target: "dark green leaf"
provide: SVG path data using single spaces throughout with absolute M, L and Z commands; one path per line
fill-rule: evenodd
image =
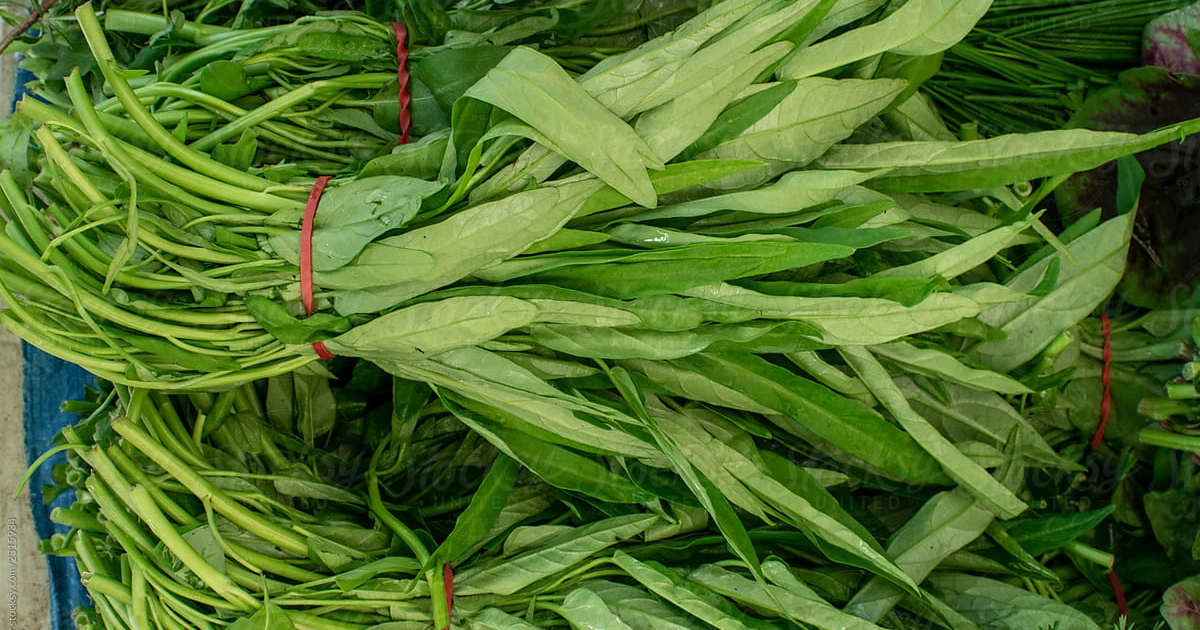
M 352 326 L 347 319 L 331 313 L 321 312 L 315 313 L 311 316 L 301 319 L 292 316 L 284 306 L 263 296 L 247 295 L 244 299 L 247 310 L 264 329 L 281 342 L 291 345 L 300 345 L 328 339 L 350 330 Z
M 758 92 L 740 101 L 727 109 L 693 145 L 683 154 L 682 159 L 687 159 L 710 150 L 720 144 L 737 136 L 778 106 L 780 102 L 794 91 L 797 85 L 797 81 L 784 81 Z
M 860 403 L 847 399 L 820 385 L 757 357 L 701 354 L 673 361 L 678 366 L 701 374 L 751 398 L 757 407 L 750 411 L 758 411 L 764 407 L 784 416 L 787 420 L 769 417 L 784 430 L 798 433 L 798 437 L 805 438 L 810 432 L 856 458 L 873 466 L 896 480 L 922 484 L 941 483 L 944 478 L 935 461 L 899 429 Z
M 606 261 L 603 269 L 584 264 L 561 266 L 529 276 L 532 281 L 552 284 L 622 299 L 681 292 L 696 287 L 732 279 L 765 274 L 780 270 L 802 267 L 824 261 L 848 256 L 854 252 L 851 248 L 836 245 L 759 242 L 745 243 L 699 243 L 678 248 L 630 254 L 614 261 Z
M 1083 534 L 1095 529 L 1113 510 L 1112 505 L 1092 511 L 1074 514 L 1054 514 L 1016 520 L 1007 525 L 1009 535 L 1031 554 L 1036 556 L 1058 548 Z
M 1031 628 L 1055 628 L 1059 630 L 1100 630 L 1100 626 L 1083 613 L 1069 605 L 1047 598 L 1025 589 L 994 580 L 961 573 L 933 575 L 928 582 L 931 592 L 952 608 L 980 626 L 1000 630 L 1027 630 Z
M 238 170 L 247 171 L 255 164 L 258 147 L 257 135 L 252 131 L 248 131 L 242 133 L 238 140 L 232 144 L 220 144 L 213 148 L 211 155 L 215 160 Z
M 457 517 L 454 528 L 434 553 L 440 560 L 453 564 L 462 558 L 465 552 L 473 547 L 486 536 L 507 504 L 520 469 L 516 461 L 500 453 L 494 461 L 491 468 L 468 505 Z
M 514 557 L 505 557 L 489 563 L 475 565 L 455 575 L 456 596 L 491 593 L 505 595 L 516 593 L 540 580 L 563 573 L 590 557 L 614 545 L 639 535 L 659 519 L 655 515 L 633 514 L 593 522 L 579 528 L 572 528 L 544 542 L 538 547 Z

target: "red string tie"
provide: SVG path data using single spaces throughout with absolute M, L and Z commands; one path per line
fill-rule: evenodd
M 1112 587 L 1118 608 L 1119 615 L 1123 617 L 1128 617 L 1129 609 L 1123 588 L 1119 578 L 1114 569 L 1107 574 L 1107 576 Z
M 314 312 L 313 256 L 312 245 L 315 218 L 320 199 L 331 176 L 323 176 L 317 178 L 310 192 L 302 220 L 300 246 L 300 277 L 302 302 L 307 316 L 312 316 Z M 321 359 L 330 359 L 335 357 L 320 340 L 312 343 L 312 347 Z
M 399 144 L 407 144 L 409 140 L 409 130 L 411 123 L 410 103 L 411 99 L 409 88 L 410 76 L 407 66 L 409 54 L 406 44 L 407 38 L 407 30 L 404 24 L 400 22 L 390 22 L 397 41 L 397 60 L 398 98 L 400 107 L 399 116 L 399 125 L 401 133 Z
M 444 589 L 447 606 L 447 616 L 451 614 L 453 606 L 454 581 L 452 569 L 450 563 L 445 563 L 443 568 L 444 574 Z M 441 630 L 449 630 L 449 625 Z

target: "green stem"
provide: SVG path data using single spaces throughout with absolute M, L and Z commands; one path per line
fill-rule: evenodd
M 230 541 L 224 541 L 231 551 L 241 556 L 246 560 L 265 571 L 301 583 L 307 583 L 322 579 L 323 575 L 310 571 L 274 557 L 263 554 Z
M 127 417 L 132 421 L 143 425 L 146 429 L 157 437 L 162 445 L 193 469 L 202 470 L 212 468 L 210 464 L 203 458 L 201 448 L 190 441 L 190 437 L 182 423 L 173 421 L 171 417 L 162 415 L 154 404 L 150 402 L 137 414 L 131 408 L 127 413 Z M 137 389 L 142 396 L 148 395 L 150 391 L 143 389 Z
M 445 579 L 444 566 L 439 564 L 433 567 L 428 575 L 431 591 L 431 610 L 433 621 L 433 627 L 437 630 L 445 629 L 450 627 L 450 616 L 449 603 L 445 594 Z
M 140 565 L 133 563 L 130 567 L 130 590 L 132 614 L 135 628 L 151 628 L 148 602 L 147 585 L 145 574 Z
M 274 183 L 220 163 L 176 140 L 173 135 L 158 123 L 140 101 L 125 78 L 107 42 L 106 37 L 91 5 L 83 3 L 76 11 L 78 24 L 101 71 L 113 92 L 126 108 L 127 112 L 162 149 L 187 167 L 221 181 L 254 191 L 260 192 L 274 185 Z
M 1178 416 L 1188 418 L 1200 412 L 1200 406 L 1193 402 L 1176 401 L 1171 398 L 1143 398 L 1138 404 L 1138 414 L 1157 421 L 1162 422 Z
M 157 537 L 179 560 L 211 589 L 234 605 L 248 611 L 256 609 L 259 605 L 257 600 L 209 562 L 179 534 L 175 527 L 159 509 L 145 487 L 139 485 L 132 488 L 130 492 L 131 506 Z
M 36 470 L 53 456 L 66 451 L 79 448 L 73 444 L 65 444 L 49 449 L 35 460 L 28 468 L 14 489 L 11 495 L 12 500 L 18 500 L 21 492 L 29 482 Z
M 1200 455 L 1200 436 L 1188 436 L 1153 428 L 1142 430 L 1138 438 L 1140 444 L 1183 451 Z
M 143 471 L 118 447 L 112 446 L 107 449 L 108 456 L 116 465 L 118 469 L 135 483 L 142 485 L 149 490 L 159 506 L 173 520 L 184 526 L 199 523 L 193 516 L 172 499 Z
M 162 599 L 169 600 L 169 596 L 178 596 L 219 611 L 221 615 L 234 611 L 246 612 L 239 606 L 232 604 L 223 598 L 188 586 L 179 581 L 174 575 L 175 567 L 165 566 L 165 558 L 157 551 L 146 552 L 132 545 L 122 530 L 110 530 L 110 535 L 124 550 L 130 563 L 139 564 L 143 569 L 149 582 L 156 590 Z M 193 610 L 193 616 L 210 621 L 214 621 Z M 181 605 L 177 610 L 186 609 L 189 607 Z M 145 553 L 151 554 L 148 559 Z
M 307 557 L 308 547 L 306 539 L 302 536 L 268 521 L 233 501 L 220 490 L 156 442 L 146 433 L 123 418 L 112 422 L 112 428 L 186 487 L 202 501 L 210 502 L 214 509 L 240 527 L 283 549 Z
M 108 596 L 100 594 L 93 598 L 93 605 L 104 621 L 105 630 L 140 630 L 134 628 L 128 619 L 125 618 L 110 600 Z
M 1195 383 L 1188 381 L 1189 382 L 1178 383 L 1170 382 L 1166 384 L 1166 390 L 1169 398 L 1176 400 L 1191 400 L 1200 399 L 1200 391 L 1197 391 Z
M 79 509 L 57 507 L 52 509 L 49 517 L 52 522 L 68 527 L 79 530 L 101 533 L 105 531 L 104 525 L 92 514 Z
M 178 37 L 201 45 L 222 40 L 239 32 L 235 30 L 219 26 L 186 21 L 175 23 L 163 16 L 120 9 L 107 8 L 104 12 L 104 27 L 107 31 L 130 33 L 151 36 L 170 28 L 172 37 Z
M 329 619 L 296 611 L 289 612 L 289 617 L 295 625 L 297 630 L 367 630 L 367 628 L 361 625 Z
M 81 531 L 76 534 L 74 543 L 77 560 L 81 570 L 100 575 L 110 576 L 110 567 L 101 559 L 90 534 Z
M 78 72 L 74 71 L 68 76 L 66 84 L 77 113 L 90 138 L 113 166 L 122 166 L 155 191 L 205 214 L 227 214 L 230 208 L 201 199 L 197 195 L 265 212 L 302 208 L 303 203 L 226 182 L 198 169 L 179 166 L 113 136 L 108 132 L 91 102 L 89 94 Z M 72 177 L 93 203 L 101 203 L 106 200 L 105 196 L 83 177 Z M 212 262 L 242 262 L 244 257 L 224 255 Z M 56 123 L 66 126 L 71 122 L 60 114 L 46 112 L 47 117 L 54 116 Z M 199 256 L 211 255 L 215 252 L 204 253 L 203 248 L 186 249 Z M 34 110 L 40 112 L 39 106 L 33 106 Z
M 162 630 L 188 630 L 184 618 L 168 608 L 157 598 L 151 598 L 150 603 L 154 616 Z
M 303 86 L 248 112 L 190 145 L 194 151 L 209 151 L 217 145 L 238 136 L 244 131 L 277 116 L 281 116 L 294 107 L 327 91 L 345 89 L 349 87 L 370 89 L 382 87 L 385 83 L 394 79 L 394 75 L 383 73 L 372 73 L 313 82 Z
M 141 549 L 153 553 L 156 543 L 136 521 L 131 513 L 126 509 L 122 500 L 98 475 L 92 475 L 85 483 L 85 487 L 99 505 L 101 514 L 109 523 L 108 532 L 118 528 L 131 544 Z
M 97 594 L 106 596 L 123 605 L 129 606 L 133 599 L 131 588 L 122 582 L 105 576 L 92 573 L 86 573 L 81 576 L 81 584 L 93 595 Z M 147 625 L 146 629 L 152 627 Z M 144 592 L 140 594 L 144 597 Z
M 366 480 L 368 489 L 368 505 L 372 513 L 382 523 L 396 534 L 413 553 L 418 563 L 424 566 L 428 565 L 431 559 L 431 554 L 416 533 L 391 513 L 383 503 L 380 492 L 379 479 L 375 469 L 378 455 L 382 449 L 377 449 L 376 454 L 372 459 Z
M 1112 570 L 1115 560 L 1113 554 L 1092 547 L 1078 541 L 1071 541 L 1063 546 L 1064 551 L 1107 569 Z
M 25 342 L 45 352 L 80 366 L 95 375 L 115 382 L 122 380 L 126 367 L 125 362 L 97 359 L 95 354 L 85 351 L 80 353 L 80 346 L 68 340 L 51 336 L 45 330 L 29 325 L 24 321 L 13 317 L 8 311 L 0 311 L 0 324 L 18 336 Z M 14 302 L 5 298 L 10 310 L 15 310 Z
M 212 331 L 183 326 L 178 326 L 148 319 L 125 311 L 115 306 L 106 299 L 80 288 L 78 295 L 79 301 L 89 312 L 130 329 L 157 336 L 204 341 L 229 341 L 229 333 L 222 331 Z M 68 286 L 56 276 L 46 264 L 5 236 L 0 235 L 0 253 L 8 257 L 32 273 L 44 278 L 48 286 L 63 295 L 69 296 L 73 293 Z

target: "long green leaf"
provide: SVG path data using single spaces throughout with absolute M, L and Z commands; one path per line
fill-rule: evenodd
M 816 628 L 824 630 L 883 630 L 869 621 L 837 609 L 810 589 L 796 590 L 770 585 L 765 587 L 728 570 L 710 564 L 700 566 L 689 573 L 687 578 L 716 592 L 759 609 L 770 610 L 782 617 L 790 617 Z M 764 562 L 764 571 L 771 565 L 781 565 L 778 561 Z M 779 570 L 772 566 L 773 571 Z
M 688 582 L 657 563 L 642 562 L 619 550 L 614 555 L 615 562 L 631 577 L 656 594 L 716 628 L 732 630 L 767 630 L 771 627 L 765 622 L 753 618 L 737 609 L 734 605 L 713 592 L 697 584 Z
M 714 346 L 722 350 L 736 348 L 752 352 L 797 351 L 822 348 L 815 330 L 800 322 L 751 322 L 742 324 L 721 324 L 706 326 L 695 331 L 665 332 L 632 329 L 567 326 L 535 325 L 530 328 L 530 335 L 537 343 L 550 349 L 576 356 L 617 360 L 624 359 L 677 359 L 706 350 Z
M 512 595 L 543 579 L 563 573 L 588 558 L 618 543 L 637 536 L 657 521 L 657 515 L 633 514 L 601 520 L 573 529 L 545 542 L 542 546 L 513 558 L 505 558 L 485 564 L 475 565 L 455 575 L 456 595 L 464 596 L 491 593 L 505 595 Z
M 570 624 L 574 630 L 634 630 L 609 608 L 601 597 L 586 587 L 580 587 L 570 592 L 563 601 L 559 608 L 560 613 Z
M 722 189 L 737 188 L 759 184 L 789 169 L 809 164 L 888 106 L 907 86 L 906 81 L 890 79 L 863 80 L 857 79 L 832 79 L 816 77 L 800 81 L 793 92 L 774 109 L 738 135 L 699 155 L 704 157 L 760 160 L 768 164 L 764 168 L 725 178 L 711 186 Z M 851 167 L 842 170 L 865 170 Z
M 477 345 L 501 335 L 513 329 L 524 327 L 537 319 L 539 311 L 535 305 L 527 301 L 501 296 L 489 297 L 460 297 L 419 304 L 392 312 L 360 325 L 341 335 L 325 342 L 328 349 L 338 355 L 372 358 L 400 359 L 407 356 L 416 357 L 432 356 L 451 349 Z
M 973 359 L 1002 371 L 1008 371 L 1033 358 L 1057 336 L 1083 319 L 1113 291 L 1122 276 L 1134 223 L 1134 213 L 1129 213 L 1110 220 L 1071 242 L 1067 247 L 1073 261 L 1059 254 L 1048 257 L 1018 274 L 1006 283 L 1009 288 L 1027 293 L 1037 288 L 1050 265 L 1057 265 L 1059 270 L 1053 289 L 1045 295 L 1018 302 L 1002 303 L 980 313 L 980 321 L 1000 328 L 1009 336 L 1005 340 L 981 344 L 972 351 Z
M 886 344 L 871 346 L 870 351 L 913 372 L 945 380 L 978 390 L 997 392 L 1001 394 L 1016 395 L 1032 393 L 1026 386 L 1006 375 L 988 370 L 969 367 L 950 354 L 939 349 L 927 348 L 920 348 L 904 341 L 897 341 Z
M 859 347 L 842 347 L 838 351 L 860 377 L 873 394 L 912 438 L 942 465 L 944 472 L 968 490 L 983 504 L 1003 518 L 1013 518 L 1028 507 L 1011 491 L 979 465 L 970 460 L 925 419 L 912 409 L 903 393 L 883 367 L 867 349 Z
M 767 68 L 784 57 L 793 47 L 789 44 L 781 42 L 737 59 L 734 63 L 720 69 L 702 85 L 640 115 L 634 129 L 662 161 L 669 161 L 699 138 L 734 98 L 738 96 Z
M 590 581 L 586 583 L 588 589 L 598 595 L 627 625 L 635 630 L 700 630 L 706 627 L 699 621 L 676 608 L 660 600 L 641 588 L 609 581 Z
M 1177 140 L 1200 130 L 1200 120 L 1193 120 L 1143 134 L 1092 131 L 1081 129 L 1060 130 L 999 136 L 990 139 L 959 142 L 896 142 L 860 145 L 840 145 L 832 149 L 819 160 L 820 167 L 835 170 L 851 169 L 878 172 L 881 176 L 874 180 L 873 187 L 886 192 L 934 192 L 996 187 L 1040 178 L 1092 170 L 1120 156 L 1135 153 Z
M 680 442 L 691 441 L 747 488 L 757 496 L 753 501 L 780 513 L 787 521 L 856 559 L 862 565 L 911 591 L 916 593 L 916 585 L 887 558 L 873 541 L 864 540 L 860 534 L 816 508 L 804 498 L 792 492 L 758 464 L 721 441 L 714 438 L 682 414 L 658 413 L 655 418 L 668 434 Z
M 943 383 L 942 388 L 945 399 L 932 395 L 908 379 L 900 378 L 897 382 L 916 409 L 952 441 L 979 440 L 1001 449 L 1015 434 L 1022 447 L 1021 454 L 1028 465 L 1052 467 L 1067 470 L 1081 470 L 1078 464 L 1060 455 L 1047 443 L 1038 430 L 1003 398 L 995 393 L 968 388 L 952 383 Z
M 930 55 L 947 49 L 967 35 L 992 4 L 991 0 L 909 0 L 887 17 L 875 23 L 854 29 L 844 34 L 799 50 L 779 68 L 778 75 L 781 79 L 791 79 L 815 75 L 889 51 L 903 55 Z
M 733 306 L 758 310 L 761 317 L 800 320 L 821 331 L 823 341 L 830 345 L 871 345 L 889 342 L 907 336 L 930 330 L 977 315 L 979 311 L 978 304 L 968 298 L 946 293 L 935 293 L 913 306 L 906 306 L 890 300 L 846 297 L 815 298 L 769 295 L 727 284 L 700 287 L 687 291 L 686 295 Z
M 1014 245 L 1017 238 L 1038 219 L 1035 215 L 1009 225 L 1002 226 L 971 239 L 964 243 L 911 264 L 890 268 L 872 275 L 873 278 L 923 278 L 939 276 L 948 280 L 955 278 L 989 261 L 1007 247 Z
M 767 242 L 724 243 L 700 242 L 675 248 L 646 251 L 617 250 L 613 254 L 584 252 L 546 255 L 509 261 L 478 272 L 476 276 L 490 282 L 500 282 L 517 278 L 620 299 L 679 293 L 698 286 L 750 276 L 766 274 L 848 256 L 853 253 L 852 249 L 838 245 Z
M 757 357 L 732 354 L 699 354 L 672 362 L 677 366 L 699 373 L 749 397 L 757 408 L 765 407 L 785 416 L 804 429 L 860 460 L 869 463 L 888 476 L 899 481 L 922 484 L 939 483 L 944 477 L 938 473 L 938 464 L 907 435 L 862 404 L 840 396 L 825 387 Z M 790 424 L 780 426 L 785 430 L 794 430 Z
M 422 200 L 442 189 L 442 184 L 408 177 L 392 176 L 359 178 L 343 185 L 330 187 L 322 196 L 314 222 L 315 229 L 312 238 L 312 263 L 315 272 L 326 272 L 349 264 L 368 244 L 389 230 L 401 228 L 420 211 Z M 276 253 L 293 264 L 299 264 L 299 231 L 269 237 L 270 245 Z M 277 223 L 299 227 L 303 210 L 288 210 L 277 213 L 268 219 L 268 224 Z
M 455 563 L 470 549 L 486 536 L 505 507 L 511 494 L 520 468 L 514 460 L 500 453 L 496 458 L 480 486 L 472 496 L 470 503 L 457 517 L 454 528 L 433 554 L 444 562 Z
M 487 102 L 514 115 L 548 138 L 555 149 L 640 205 L 653 208 L 657 203 L 657 196 L 646 172 L 646 168 L 662 168 L 661 161 L 632 128 L 594 99 L 553 60 L 528 48 L 521 47 L 514 50 L 499 64 L 466 92 L 464 96 Z
M 471 630 L 536 630 L 536 626 L 518 617 L 513 616 L 498 609 L 489 607 L 482 610 L 466 619 L 466 623 Z
M 416 251 L 431 258 L 435 263 L 433 270 L 404 282 L 380 285 L 375 288 L 338 293 L 334 303 L 335 309 L 342 315 L 376 312 L 456 281 L 478 269 L 512 257 L 561 228 L 603 184 L 596 180 L 585 180 L 562 186 L 535 189 L 463 210 L 438 223 L 409 231 L 374 243 L 366 248 L 357 261 L 366 264 L 387 264 L 395 259 L 395 253 Z M 355 271 L 356 263 L 342 267 L 342 272 L 367 273 L 363 270 Z
M 496 409 L 521 422 L 521 430 L 528 432 L 541 430 L 549 435 L 558 436 L 558 442 L 580 450 L 633 457 L 656 461 L 661 458 L 660 452 L 651 445 L 625 431 L 581 418 L 577 413 L 603 414 L 607 409 L 561 392 L 528 370 L 496 354 L 477 348 L 469 348 L 447 352 L 430 361 L 403 361 L 379 360 L 378 365 L 393 375 L 442 387 L 479 403 Z
M 789 214 L 832 201 L 847 188 L 865 182 L 870 176 L 854 171 L 800 171 L 786 174 L 775 183 L 750 190 L 712 196 L 663 207 L 633 215 L 631 219 L 641 221 L 698 217 L 730 211 L 745 213 L 770 215 Z
M 1059 630 L 1100 630 L 1100 626 L 1084 613 L 1067 604 L 1044 597 L 1025 589 L 987 578 L 961 573 L 938 574 L 930 578 L 930 590 L 952 608 L 983 627 L 999 630 L 1023 630 L 1031 628 L 1055 628 Z
M 994 514 L 965 493 L 955 490 L 940 493 L 928 501 L 891 539 L 887 547 L 888 553 L 913 581 L 922 582 L 945 557 L 979 538 L 993 519 Z M 879 622 L 905 595 L 895 585 L 874 577 L 859 590 L 846 606 L 846 610 L 860 617 Z
M 1113 505 L 1095 510 L 1074 514 L 1054 514 L 1018 520 L 1009 524 L 1007 533 L 1029 553 L 1036 556 L 1060 547 L 1081 535 L 1095 529 L 1108 516 L 1113 512 Z

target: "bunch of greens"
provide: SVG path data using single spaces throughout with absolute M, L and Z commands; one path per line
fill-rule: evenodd
M 368 363 L 338 362 L 339 380 L 293 374 L 253 383 L 219 394 L 168 394 L 103 385 L 87 400 L 67 405 L 86 419 L 62 432 L 58 443 L 69 459 L 54 469 L 59 491 L 75 491 L 76 503 L 51 515 L 69 530 L 48 542 L 51 552 L 75 557 L 94 608 L 75 612 L 78 628 L 286 628 L 332 630 L 425 628 L 518 629 L 565 626 L 576 628 L 911 628 L 916 627 L 1099 628 L 1082 610 L 1021 587 L 1020 578 L 1051 584 L 1061 580 L 1032 557 L 1065 546 L 1086 550 L 1059 518 L 1026 518 L 1004 526 L 964 491 L 912 487 L 903 495 L 881 492 L 825 467 L 782 455 L 763 439 L 744 432 L 731 414 L 687 402 L 673 424 L 726 451 L 742 474 L 765 465 L 771 476 L 748 482 L 753 489 L 770 488 L 780 507 L 820 514 L 827 524 L 855 532 L 874 550 L 887 538 L 887 552 L 921 588 L 874 577 L 861 566 L 827 561 L 831 547 L 785 514 L 729 514 L 746 523 L 745 541 L 764 561 L 752 567 L 732 553 L 702 508 L 667 476 L 616 457 L 584 458 L 513 437 L 515 459 L 468 429 L 466 410 L 450 408 L 424 384 L 391 378 Z M 1016 489 L 1022 484 L 1021 460 L 1031 456 L 1028 440 L 1013 442 L 1000 479 Z
M 742 344 L 775 329 L 816 347 L 882 343 L 970 318 L 999 299 L 958 296 L 933 279 L 994 280 L 994 273 L 966 274 L 1016 243 L 1028 226 L 1050 235 L 1030 213 L 1040 194 L 1025 200 L 998 186 L 1091 168 L 1120 155 L 1173 141 L 1195 122 L 1138 135 L 1073 130 L 972 142 L 837 143 L 890 108 L 910 104 L 911 81 L 886 76 L 894 65 L 873 66 L 873 79 L 832 79 L 815 75 L 887 52 L 910 54 L 935 51 L 965 34 L 986 4 L 959 3 L 938 13 L 928 0 L 813 45 L 805 42 L 849 18 L 831 2 L 776 3 L 744 0 L 719 4 L 672 33 L 605 61 L 575 80 L 544 53 L 518 46 L 452 102 L 451 125 L 337 178 L 317 209 L 313 242 L 317 316 L 301 320 L 299 262 L 306 161 L 263 164 L 258 142 L 305 144 L 324 106 L 348 89 L 378 89 L 389 73 L 369 72 L 313 81 L 254 109 L 229 109 L 191 125 L 191 107 L 149 109 L 138 89 L 157 102 L 159 90 L 205 102 L 207 95 L 158 81 L 136 89 L 115 63 L 99 23 L 85 4 L 78 20 L 115 98 L 96 105 L 78 73 L 66 81 L 74 113 L 27 98 L 19 108 L 28 125 L 27 146 L 14 134 L 13 169 L 3 176 L 9 232 L 0 240 L 9 310 L 4 322 L 33 343 L 114 381 L 153 387 L 219 387 L 296 368 L 315 359 L 306 343 L 321 340 L 341 354 L 403 357 L 477 346 L 512 331 L 549 350 L 591 358 L 678 359 L 728 336 Z M 967 231 L 946 232 L 937 198 L 912 195 L 980 190 L 988 217 Z M 553 339 L 577 337 L 628 346 L 626 329 L 676 339 L 682 349 L 649 354 L 614 348 L 581 349 Z M 823 321 L 861 311 L 891 319 L 871 335 L 842 333 Z M 917 295 L 891 301 L 871 275 L 931 283 Z M 819 228 L 910 227 L 918 244 L 890 245 L 901 234 L 830 233 Z M 1006 372 L 1050 341 L 1039 334 L 1022 352 L 995 365 Z M 774 301 L 818 298 L 800 309 Z M 444 332 L 425 332 L 427 317 L 436 317 Z M 919 29 L 882 39 L 901 25 Z M 656 316 L 687 312 L 687 322 Z
M 24 115 L 34 118 L 26 126 L 55 121 L 57 115 L 79 107 L 78 98 L 92 100 L 106 132 L 149 153 L 134 158 L 180 159 L 188 167 L 221 181 L 220 174 L 179 156 L 177 146 L 163 146 L 155 137 L 155 126 L 169 130 L 179 142 L 239 171 L 285 165 L 266 174 L 277 182 L 349 170 L 394 147 L 401 133 L 396 34 L 385 21 L 354 12 L 325 12 L 301 17 L 293 22 L 255 28 L 233 28 L 190 21 L 182 11 L 166 16 L 111 7 L 102 12 L 103 28 L 95 17 L 69 22 L 70 33 L 45 32 L 32 46 L 24 63 L 39 79 L 29 86 L 32 95 L 58 111 L 30 102 Z M 631 16 L 588 1 L 571 8 L 537 5 L 519 10 L 496 10 L 488 5 L 446 14 L 436 40 L 418 45 L 417 25 L 403 34 L 411 77 L 405 81 L 413 99 L 413 133 L 422 137 L 447 128 L 452 102 L 518 44 L 538 47 L 565 66 L 581 72 L 609 54 L 625 50 L 627 46 L 570 46 L 596 25 L 572 17 L 576 11 L 618 24 L 602 32 L 629 32 L 673 22 L 671 15 L 688 12 L 688 6 L 639 26 L 623 23 Z M 19 123 L 10 125 L 12 137 L 6 162 L 18 173 L 25 159 Z M 116 99 L 100 99 L 110 80 L 96 64 L 120 65 L 125 82 L 115 84 Z M 77 50 L 78 61 L 54 47 L 65 41 Z M 76 93 L 74 98 L 65 84 L 73 72 L 78 74 Z M 113 166 L 109 178 L 119 177 L 123 169 Z M 149 113 L 131 104 L 130 97 L 138 99 Z M 42 47 L 53 49 L 43 57 L 37 51 Z
M 330 479 L 315 462 L 341 447 L 331 430 L 314 426 L 315 388 L 339 363 L 317 364 L 312 341 L 341 356 L 366 358 L 413 390 L 391 404 L 428 410 L 440 448 L 503 454 L 501 474 L 534 477 L 568 495 L 566 529 L 529 534 L 535 571 L 491 548 L 456 570 L 455 592 L 475 579 L 486 606 L 552 626 L 577 609 L 621 615 L 596 592 L 576 595 L 577 577 L 615 577 L 718 627 L 764 627 L 811 610 L 832 616 L 798 621 L 827 628 L 850 623 L 830 602 L 868 623 L 910 628 L 913 615 L 949 627 L 1092 627 L 1107 611 L 1077 612 L 1048 596 L 1088 600 L 1096 588 L 1058 593 L 1090 564 L 1112 564 L 1096 540 L 1076 540 L 1096 519 L 1024 485 L 1029 475 L 1076 479 L 1079 458 L 1058 454 L 1026 414 L 1051 406 L 1076 373 L 1059 361 L 1071 331 L 1107 299 L 1122 275 L 1134 225 L 1132 200 L 1107 217 L 1094 212 L 1056 237 L 1040 222 L 1041 204 L 1063 177 L 1193 133 L 1196 120 L 1138 134 L 1073 129 L 966 142 L 921 140 L 937 121 L 915 92 L 929 69 L 920 63 L 966 36 L 990 2 L 910 0 L 883 14 L 871 2 L 726 0 L 670 32 L 576 73 L 545 51 L 514 46 L 468 85 L 446 86 L 443 124 L 387 155 L 338 167 L 242 158 L 279 123 L 304 129 L 325 103 L 368 113 L 374 100 L 348 94 L 383 71 L 324 78 L 193 124 L 154 90 L 190 89 L 157 79 L 140 86 L 118 65 L 90 6 L 76 12 L 82 32 L 115 99 L 102 100 L 78 72 L 64 82 L 73 109 L 25 100 L 27 132 L 0 183 L 7 220 L 0 243 L 2 323 L 32 343 L 128 388 L 120 447 L 67 433 L 68 448 L 99 472 L 107 454 L 124 477 L 102 478 L 130 511 L 213 593 L 174 590 L 157 561 L 143 552 L 141 587 L 211 606 L 198 612 L 217 626 L 224 611 L 251 613 L 265 626 L 289 591 L 310 609 L 302 623 L 377 623 L 379 617 L 344 619 L 337 576 L 392 553 L 392 535 L 414 559 L 391 590 L 372 591 L 371 614 L 443 627 L 441 558 L 416 517 L 398 517 L 373 488 L 380 475 L 467 467 L 419 458 L 391 469 L 414 434 L 411 411 L 390 413 L 364 478 Z M 245 470 L 345 489 L 327 505 L 280 501 L 278 485 L 233 497 L 198 472 L 218 462 L 203 455 L 210 418 L 230 419 L 233 407 L 258 427 L 226 440 Z M 272 377 L 279 397 L 301 399 L 300 445 L 284 456 L 245 382 Z M 299 269 L 304 198 L 316 174 L 337 175 L 319 203 L 312 242 L 316 313 L 305 318 Z M 218 515 L 275 547 L 221 545 L 224 574 L 171 533 L 184 529 L 224 533 Z M 326 508 L 386 535 L 385 550 L 367 553 L 306 525 Z M 210 406 L 196 393 L 198 412 L 138 421 L 169 402 L 149 389 L 221 392 Z M 466 483 L 444 494 L 466 503 L 460 525 L 481 530 L 496 507 Z M 684 522 L 706 529 L 655 555 L 628 541 Z M 119 466 L 121 449 L 143 474 L 172 476 L 166 500 Z M 130 615 L 186 614 L 163 595 L 161 614 L 143 606 L 129 579 Z M 870 142 L 884 123 L 907 130 L 908 141 Z M 813 571 L 807 591 L 779 567 Z M 124 585 L 120 560 L 95 565 Z M 273 589 L 293 563 L 309 572 Z M 276 442 L 242 458 L 235 449 L 266 440 Z M 225 67 L 258 77 L 234 55 Z M 541 588 L 564 600 L 538 607 Z M 524 627 L 500 616 L 481 627 Z M 626 534 L 592 535 L 618 521 Z M 126 553 L 158 541 L 120 543 Z
M 1061 128 L 1092 92 L 1114 83 L 1119 72 L 1142 65 L 1142 40 L 1147 24 L 1160 15 L 1192 3 L 1188 0 L 1052 0 L 997 0 L 966 38 L 946 51 L 939 71 L 924 85 L 926 91 L 951 129 L 990 136 L 1007 133 L 1022 133 Z

